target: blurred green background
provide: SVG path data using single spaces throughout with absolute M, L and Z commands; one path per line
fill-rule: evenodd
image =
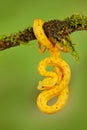
M 87 75 L 87 57 L 86 59 L 87 53 L 87 31 L 82 31 L 80 32 L 76 32 L 71 35 L 73 43 L 77 44 L 76 48 L 78 51 L 80 58 L 79 64 L 76 63 L 70 54 L 62 54 L 64 59 L 70 64 L 72 73 L 72 77 L 70 85 L 70 93 L 69 100 L 66 106 L 58 113 L 51 115 L 46 115 L 39 111 L 36 104 L 36 100 L 39 93 L 37 89 L 38 82 L 41 78 L 37 70 L 37 66 L 40 60 L 41 60 L 49 54 L 47 53 L 44 55 L 39 54 L 37 46 L 37 41 L 32 41 L 29 45 L 25 46 L 24 45 L 5 50 L 0 52 L 0 130 L 30 130 L 28 129 L 35 130 L 42 130 L 40 129 L 46 130 L 50 129 L 51 130 L 78 130 L 87 129 L 87 83 L 86 79 Z M 45 1 L 39 0 L 0 0 L 0 35 L 5 35 L 3 34 L 9 35 L 25 28 L 33 25 L 34 18 L 40 18 L 45 21 L 52 19 L 63 19 L 75 13 L 79 13 L 82 14 L 87 15 L 87 0 L 50 0 L 43 0 Z

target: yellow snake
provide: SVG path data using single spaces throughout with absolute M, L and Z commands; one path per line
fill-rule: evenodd
M 39 63 L 38 70 L 41 75 L 46 77 L 46 78 L 39 82 L 38 89 L 43 91 L 39 94 L 39 95 L 37 99 L 37 104 L 40 110 L 45 113 L 48 114 L 56 113 L 57 112 L 63 108 L 67 101 L 69 94 L 69 89 L 68 87 L 70 79 L 71 73 L 69 65 L 61 58 L 59 49 L 58 48 L 56 45 L 54 46 L 51 41 L 47 38 L 44 32 L 43 27 L 44 22 L 43 21 L 39 19 L 35 19 L 33 27 L 34 33 L 39 43 L 39 47 L 39 48 L 41 52 L 41 48 L 40 47 L 43 46 L 45 47 L 45 50 L 48 49 L 50 53 L 50 57 L 46 58 Z M 58 96 L 58 98 L 56 102 L 54 104 L 50 105 L 47 103 L 56 96 Z M 47 71 L 46 68 L 48 66 L 52 66 L 53 68 L 53 72 L 51 71 Z

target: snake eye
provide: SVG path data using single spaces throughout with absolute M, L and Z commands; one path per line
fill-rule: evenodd
M 41 86 L 42 89 L 45 89 L 45 86 Z
M 41 90 L 45 90 L 46 89 L 45 86 L 38 86 L 37 89 Z

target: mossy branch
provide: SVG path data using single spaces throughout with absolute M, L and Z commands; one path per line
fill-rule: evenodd
M 74 51 L 74 48 L 69 35 L 73 32 L 83 30 L 87 30 L 87 16 L 79 15 L 80 14 L 75 14 L 70 17 L 68 17 L 63 20 L 51 20 L 47 22 L 44 23 L 43 28 L 48 38 L 52 38 L 54 39 L 54 43 L 58 43 L 65 44 L 65 42 L 66 40 L 66 43 L 70 43 L 66 45 L 68 45 L 71 46 Z M 36 38 L 34 34 L 32 26 L 30 29 L 29 27 L 23 30 L 24 31 L 19 31 L 19 32 L 12 35 L 8 36 L 1 37 L 0 42 L 0 50 L 4 50 L 11 47 L 18 46 L 22 43 L 28 44 L 31 40 L 35 40 Z

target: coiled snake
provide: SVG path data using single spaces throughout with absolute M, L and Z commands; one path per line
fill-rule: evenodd
M 43 91 L 39 94 L 39 95 L 37 99 L 37 104 L 40 110 L 45 113 L 48 114 L 56 113 L 57 112 L 63 108 L 67 101 L 69 94 L 69 87 L 68 87 L 70 79 L 71 73 L 69 65 L 62 59 L 60 55 L 60 51 L 56 44 L 55 47 L 52 43 L 46 36 L 43 29 L 43 21 L 39 19 L 35 19 L 33 27 L 34 33 L 39 43 L 39 49 L 41 50 L 41 48 L 40 47 L 43 46 L 45 47 L 45 50 L 48 49 L 50 53 L 50 57 L 44 59 L 39 63 L 38 70 L 41 75 L 46 77 L 46 78 L 39 82 L 38 89 Z M 47 103 L 56 96 L 58 97 L 57 101 L 54 104 L 50 105 Z M 51 71 L 47 71 L 46 68 L 48 66 L 52 66 L 53 68 L 53 72 Z

